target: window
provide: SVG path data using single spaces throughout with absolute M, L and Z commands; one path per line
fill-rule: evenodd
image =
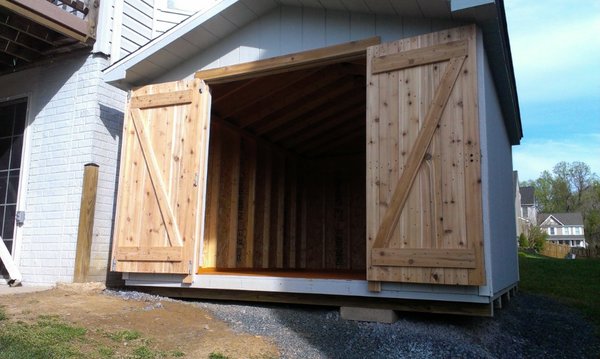
M 555 233 L 556 231 L 554 227 L 550 227 L 549 229 L 549 233 L 550 235 L 554 235 L 557 233 Z
M 574 227 L 574 234 L 577 235 L 581 235 L 581 228 L 579 227 Z
M 11 251 L 14 234 L 16 209 L 18 196 L 18 190 L 23 142 L 23 136 L 25 128 L 26 110 L 27 106 L 26 102 L 19 101 L 15 103 L 0 104 L 0 217 L 0 234 L 10 252 Z
M 568 227 L 563 227 L 563 235 L 570 235 L 570 228 Z

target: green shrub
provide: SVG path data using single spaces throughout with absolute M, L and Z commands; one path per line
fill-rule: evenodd
M 519 235 L 518 242 L 519 248 L 529 248 L 529 243 L 527 237 L 524 233 L 522 233 Z
M 548 233 L 546 232 L 538 226 L 534 226 L 530 228 L 528 239 L 528 248 L 532 249 L 539 252 L 543 249 L 548 237 Z

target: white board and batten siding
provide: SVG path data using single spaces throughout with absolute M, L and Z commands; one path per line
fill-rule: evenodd
M 486 272 L 489 276 L 488 285 L 480 288 L 480 294 L 496 297 L 515 284 L 515 279 L 519 279 L 516 239 L 513 184 L 512 179 L 512 160 L 510 140 L 505 125 L 487 56 L 484 50 L 482 41 L 478 41 L 478 72 L 480 133 L 482 152 L 486 154 L 482 159 L 482 187 L 484 235 L 486 239 L 485 254 Z
M 156 6 L 155 16 L 155 20 L 153 28 L 153 37 L 159 36 L 174 26 L 180 23 L 189 17 L 193 13 L 188 11 L 183 11 L 171 9 L 161 6 Z
M 222 67 L 284 55 L 343 43 L 380 35 L 382 42 L 394 40 L 460 26 L 460 22 L 396 16 L 361 13 L 354 13 L 347 11 L 327 10 L 319 8 L 280 6 L 235 31 L 204 51 L 192 56 L 179 66 L 164 73 L 152 82 L 172 81 L 192 76 L 197 70 Z M 218 38 L 228 29 L 206 26 L 201 26 L 204 34 Z M 235 27 L 235 18 L 227 22 Z
M 113 26 L 111 30 L 111 51 L 113 63 L 119 59 L 128 55 L 144 45 L 154 38 L 159 36 L 184 20 L 193 13 L 189 11 L 182 11 L 167 9 L 165 1 L 157 0 L 115 0 L 112 9 L 112 19 Z

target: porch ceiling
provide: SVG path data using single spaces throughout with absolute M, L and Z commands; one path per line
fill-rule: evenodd
M 83 49 L 91 49 L 95 39 L 96 17 L 98 6 L 98 0 L 91 1 L 88 7 L 88 1 L 70 0 L 59 1 L 55 0 L 0 0 L 0 75 L 25 69 L 55 58 L 60 55 Z

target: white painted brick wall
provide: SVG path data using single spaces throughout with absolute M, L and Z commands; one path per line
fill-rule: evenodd
M 101 79 L 101 70 L 108 65 L 108 60 L 90 55 L 55 65 L 38 72 L 35 81 L 30 81 L 21 91 L 29 94 L 29 110 L 32 121 L 29 126 L 31 151 L 25 198 L 26 223 L 18 230 L 22 231 L 19 264 L 25 284 L 49 284 L 72 281 L 75 255 L 84 165 L 92 161 L 99 165 L 99 177 L 90 273 L 90 280 L 105 280 L 110 244 L 118 162 L 118 151 L 121 138 L 122 114 L 125 104 L 125 93 L 107 85 Z M 29 72 L 14 75 L 26 78 Z

